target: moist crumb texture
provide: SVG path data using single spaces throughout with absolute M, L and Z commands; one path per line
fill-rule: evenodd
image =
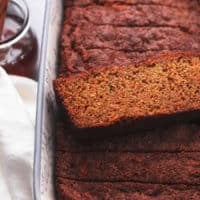
M 91 71 L 87 74 L 72 77 L 60 77 L 55 82 L 55 88 L 59 98 L 69 114 L 72 121 L 76 127 L 85 128 L 107 126 L 120 122 L 122 120 L 128 123 L 136 119 L 146 117 L 166 115 L 177 113 L 199 110 L 200 106 L 200 102 L 199 98 L 200 94 L 200 56 L 195 56 L 183 54 L 175 54 L 175 55 L 160 57 L 156 59 L 143 63 L 137 65 L 121 67 L 112 67 L 101 70 L 95 70 Z
M 189 200 L 200 200 L 200 127 L 198 123 L 200 104 L 200 6 L 199 0 L 64 0 L 64 19 L 61 37 L 60 67 L 58 71 L 58 78 L 53 82 L 57 99 L 70 120 L 70 127 L 85 132 L 91 129 L 95 136 L 99 133 L 107 136 L 100 139 L 88 137 L 83 140 L 74 136 L 74 131 L 67 126 L 66 114 L 57 126 L 55 160 L 55 183 L 58 200 Z M 124 125 L 131 127 L 140 120 L 155 118 L 157 123 L 154 129 L 146 131 L 137 131 L 137 129 L 131 129 L 129 134 L 125 133 Z M 171 121 L 163 127 L 158 119 L 165 117 L 172 119 L 172 116 L 184 116 L 184 120 L 177 123 Z M 113 134 L 106 128 L 114 126 L 118 129 L 111 129 Z M 115 133 L 119 129 L 123 134 Z M 190 121 L 194 117 L 197 122 Z M 142 123 L 145 128 L 148 123 Z M 98 127 L 104 128 L 99 130 Z

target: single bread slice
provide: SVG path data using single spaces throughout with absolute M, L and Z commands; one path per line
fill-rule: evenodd
M 140 182 L 151 183 L 174 184 L 199 184 L 200 174 L 200 168 L 198 167 L 200 164 L 200 152 L 173 153 L 161 152 L 152 153 L 118 152 L 92 152 L 72 153 L 61 151 L 57 151 L 56 156 L 56 177 L 64 177 L 70 179 L 82 181 L 96 181 L 100 182 L 107 181 L 113 182 L 118 181 L 127 181 Z
M 173 53 L 149 59 L 144 62 L 136 63 L 129 66 L 120 67 L 116 66 L 112 66 L 108 68 L 97 68 L 92 70 L 87 73 L 82 73 L 78 75 L 74 75 L 67 77 L 60 77 L 56 79 L 54 83 L 55 91 L 68 114 L 75 127 L 80 128 L 105 127 L 117 124 L 129 124 L 140 119 L 145 118 L 168 116 L 174 114 L 189 113 L 193 111 L 199 111 L 200 107 L 200 54 L 190 53 Z

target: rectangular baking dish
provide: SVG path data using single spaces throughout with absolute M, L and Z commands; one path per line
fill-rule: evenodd
M 46 0 L 46 7 L 42 41 L 40 60 L 39 65 L 40 66 L 38 87 L 37 108 L 36 122 L 35 135 L 35 150 L 34 155 L 33 190 L 34 200 L 55 200 L 54 181 L 54 175 L 53 171 L 54 163 L 54 141 L 56 109 L 55 97 L 54 95 L 52 82 L 56 76 L 58 53 L 58 47 L 60 34 L 60 30 L 62 21 L 62 12 L 63 4 L 62 0 Z

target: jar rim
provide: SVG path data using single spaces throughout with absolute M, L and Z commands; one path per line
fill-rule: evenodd
M 14 5 L 18 8 L 23 15 L 23 22 L 20 29 L 11 37 L 10 38 L 0 42 L 0 49 L 4 49 L 9 47 L 13 45 L 19 41 L 21 39 L 22 39 L 27 32 L 29 28 L 30 24 L 30 15 L 29 8 L 25 0 L 10 0 L 9 3 L 9 4 Z

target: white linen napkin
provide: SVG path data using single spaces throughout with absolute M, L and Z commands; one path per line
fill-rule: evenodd
M 34 141 L 34 121 L 35 117 L 36 97 L 37 83 L 29 79 L 13 76 L 11 79 L 2 68 L 0 68 L 0 198 L 7 200 L 32 200 L 32 185 L 33 163 Z

